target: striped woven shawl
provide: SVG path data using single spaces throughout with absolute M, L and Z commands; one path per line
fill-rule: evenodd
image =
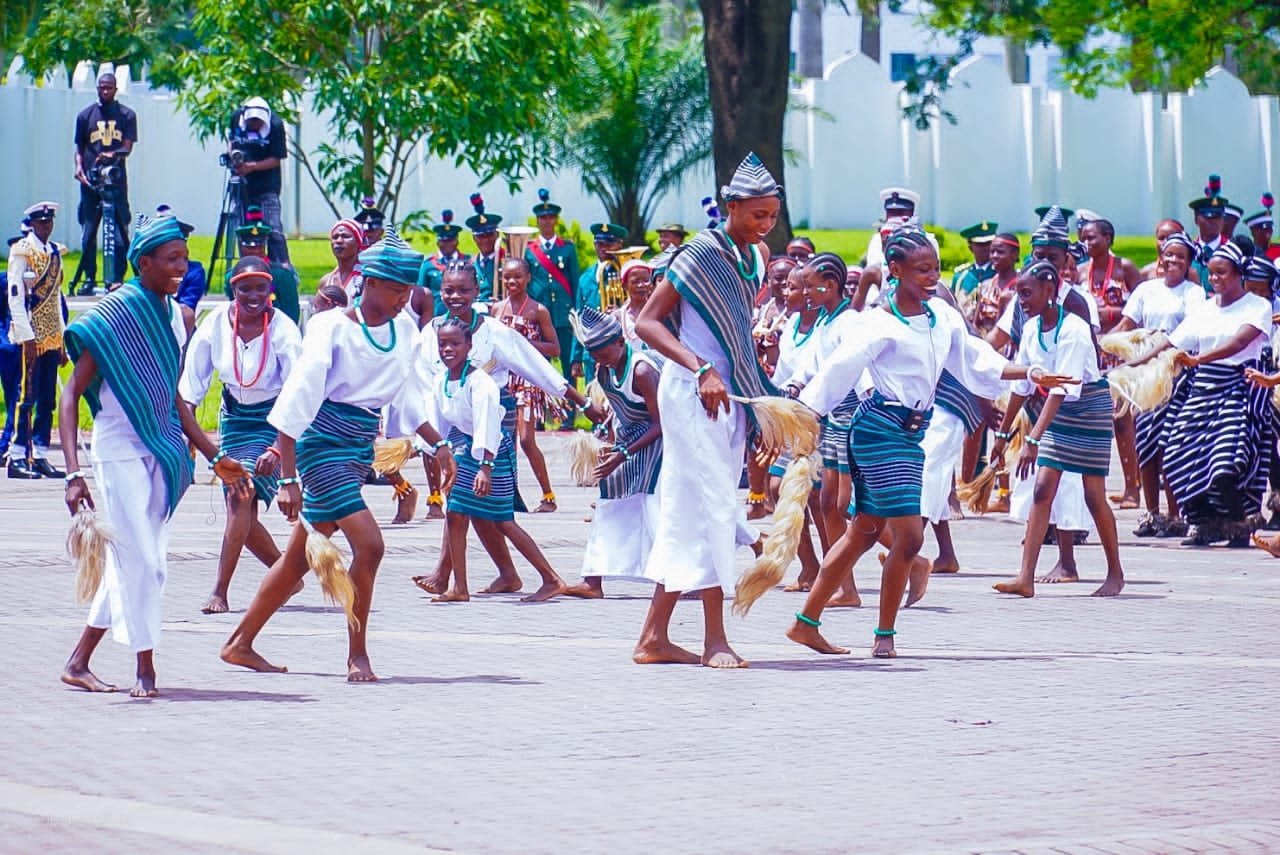
M 140 439 L 161 466 L 167 489 L 170 516 L 191 482 L 195 471 L 175 404 L 182 354 L 173 334 L 171 323 L 172 304 L 166 298 L 155 294 L 134 283 L 128 283 L 103 298 L 94 309 L 72 323 L 65 332 L 66 347 L 73 361 L 86 352 L 92 355 L 99 371 L 84 394 L 94 415 L 101 410 L 100 392 L 103 380 L 107 382 Z
M 707 229 L 697 235 L 676 254 L 666 275 L 682 298 L 688 301 L 715 336 L 731 363 L 731 376 L 726 379 L 736 396 L 751 397 L 779 394 L 757 359 L 755 345 L 751 335 L 754 300 L 763 270 L 756 270 L 756 277 L 745 279 L 739 274 L 736 259 L 728 236 L 718 229 Z

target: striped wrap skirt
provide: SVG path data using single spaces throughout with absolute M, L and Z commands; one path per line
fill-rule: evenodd
M 250 473 L 254 471 L 257 460 L 277 439 L 278 431 L 266 420 L 275 402 L 275 398 L 256 404 L 245 404 L 238 402 L 224 389 L 219 417 L 219 427 L 221 443 L 220 450 L 229 457 L 241 462 Z M 278 491 L 279 464 L 269 476 L 252 478 L 256 497 L 269 506 Z M 224 485 L 224 495 L 228 488 Z
M 919 431 L 909 432 L 904 429 L 904 423 L 912 411 L 902 405 L 887 403 L 878 391 L 860 403 L 852 418 L 849 446 L 853 495 L 849 508 L 851 514 L 861 513 L 882 518 L 920 516 L 925 454 L 921 444 L 932 415 L 931 407 Z
M 1037 458 L 1038 465 L 1083 475 L 1106 476 L 1109 470 L 1113 432 L 1113 405 L 1107 381 L 1103 379 L 1084 385 L 1079 398 L 1061 404 L 1054 419 L 1042 436 Z
M 471 454 L 473 438 L 454 426 L 448 437 L 457 466 L 457 477 L 448 495 L 447 511 L 471 517 L 501 522 L 514 520 L 515 479 L 513 467 L 514 456 L 511 452 L 512 441 L 511 434 L 504 431 L 490 471 L 491 488 L 488 495 L 481 497 L 474 494 L 474 480 L 482 465 Z
M 380 411 L 327 400 L 322 405 L 313 423 L 296 442 L 297 471 L 302 482 L 303 500 L 302 514 L 310 523 L 335 522 L 360 511 L 367 510 L 361 491 L 372 466 L 374 455 L 374 443 L 379 429 Z
M 500 402 L 504 409 L 504 414 L 501 427 L 503 434 L 508 438 L 514 438 L 517 430 L 517 399 L 508 386 L 503 385 L 500 389 Z M 520 494 L 518 486 L 518 470 L 515 445 L 513 441 L 501 443 L 498 455 L 506 455 L 509 459 L 509 468 L 511 473 L 513 489 L 513 504 L 514 510 L 523 513 L 529 510 Z M 495 469 L 499 463 L 495 458 Z
M 1161 437 L 1164 474 L 1185 518 L 1194 525 L 1219 518 L 1237 521 L 1259 512 L 1267 481 L 1275 432 L 1270 390 L 1246 382 L 1243 369 L 1257 366 L 1253 361 L 1240 365 L 1208 363 L 1182 373 L 1168 406 Z
M 846 397 L 822 422 L 820 436 L 819 451 L 824 469 L 833 469 L 846 474 L 850 472 L 849 451 L 849 439 L 852 418 L 860 402 L 858 391 L 854 388 Z

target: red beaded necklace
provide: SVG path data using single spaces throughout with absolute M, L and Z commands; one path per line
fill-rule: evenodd
M 240 340 L 239 329 L 239 309 L 238 304 L 233 304 L 232 309 L 233 337 L 233 370 L 236 383 L 242 388 L 252 388 L 258 383 L 262 376 L 268 359 L 269 351 L 269 323 L 270 311 L 269 307 L 263 314 L 262 341 L 262 351 L 260 363 L 256 374 L 251 382 L 245 383 L 242 376 L 241 360 L 239 354 L 239 344 Z

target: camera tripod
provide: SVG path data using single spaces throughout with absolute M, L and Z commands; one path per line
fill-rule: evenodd
M 223 279 L 233 266 L 236 258 L 236 240 L 235 229 L 243 223 L 245 207 L 245 180 L 228 169 L 209 266 L 207 280 L 211 288 Z
M 100 200 L 101 210 L 100 216 L 102 264 L 101 270 L 104 286 L 112 284 L 116 276 L 117 229 L 116 212 L 116 199 L 118 188 L 115 184 L 104 184 L 99 182 L 92 185 Z M 92 259 L 92 254 L 82 254 L 75 273 L 68 287 L 68 293 L 80 296 L 93 296 L 96 290 L 91 279 L 83 287 L 77 288 Z

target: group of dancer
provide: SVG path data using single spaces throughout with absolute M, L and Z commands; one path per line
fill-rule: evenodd
M 872 655 L 893 657 L 899 607 L 923 597 L 930 573 L 959 569 L 947 526 L 968 445 L 1000 416 L 987 454 L 994 474 L 1014 437 L 1021 447 L 1010 473 L 1029 493 L 1022 568 L 1000 591 L 1032 597 L 1039 549 L 1052 522 L 1069 532 L 1060 503 L 1072 478 L 1102 541 L 1108 573 L 1096 596 L 1115 596 L 1124 586 L 1114 518 L 1104 492 L 1115 414 L 1098 353 L 1098 306 L 1072 285 L 1078 274 L 1064 212 L 1047 207 L 1020 269 L 1003 259 L 992 278 L 1002 289 L 970 300 L 942 285 L 937 244 L 900 205 L 916 202 L 907 190 L 886 191 L 887 220 L 859 271 L 810 244 L 772 260 L 763 241 L 776 223 L 783 191 L 754 154 L 746 157 L 722 192 L 724 221 L 648 261 L 629 261 L 619 273 L 627 299 L 610 312 L 585 304 L 569 316 L 597 401 L 547 361 L 561 349 L 555 326 L 527 297 L 530 263 L 510 257 L 497 268 L 507 299 L 493 302 L 480 266 L 464 259 L 447 264 L 418 306 L 429 261 L 387 228 L 372 241 L 366 224 L 344 219 L 334 229 L 335 274 L 321 284 L 305 334 L 271 304 L 272 269 L 261 258 L 243 257 L 229 276 L 234 298 L 189 335 L 171 300 L 185 270 L 187 226 L 171 214 L 140 222 L 128 256 L 138 276 L 67 328 L 66 341 L 77 366 L 60 402 L 69 509 L 74 515 L 94 506 L 77 454 L 76 408 L 85 397 L 94 413 L 93 481 L 113 533 L 84 632 L 63 673 L 64 682 L 93 691 L 114 690 L 90 671 L 90 656 L 108 628 L 138 654 L 136 696 L 153 696 L 168 523 L 194 473 L 188 443 L 206 458 L 224 486 L 228 512 L 221 562 L 207 611 L 226 611 L 230 581 L 244 547 L 270 569 L 220 654 L 226 662 L 261 671 L 283 671 L 255 649 L 261 630 L 313 570 L 348 619 L 348 680 L 375 681 L 367 644 L 370 605 L 384 550 L 383 533 L 361 494 L 375 466 L 390 475 L 419 454 L 429 460 L 445 519 L 437 566 L 413 581 L 441 602 L 468 601 L 467 538 L 472 527 L 499 574 L 481 593 L 520 591 L 509 543 L 539 572 L 542 585 L 525 599 L 603 596 L 605 578 L 646 579 L 655 589 L 632 659 L 734 668 L 748 664 L 731 648 L 723 619 L 728 596 L 743 615 L 799 552 L 805 601 L 787 635 L 821 653 L 845 653 L 818 632 L 825 607 L 860 604 L 852 570 L 863 553 L 882 544 L 882 584 Z M 1157 419 L 1165 480 L 1184 515 L 1250 511 L 1243 489 L 1229 490 L 1228 430 L 1268 441 L 1270 429 L 1207 408 L 1237 388 L 1242 408 L 1267 402 L 1257 390 L 1280 381 L 1258 365 L 1260 310 L 1240 294 L 1251 260 L 1235 242 L 1214 249 L 1206 273 L 1216 295 L 1182 319 L 1153 279 L 1136 290 L 1118 325 L 1164 325 L 1185 373 L 1171 402 L 1138 420 L 1140 449 Z M 598 427 L 585 479 L 599 488 L 578 584 L 568 584 L 514 516 L 521 509 L 515 453 L 522 434 L 523 389 L 570 403 Z M 678 645 L 669 634 L 678 600 L 691 594 L 702 600 L 704 631 L 700 652 Z M 201 432 L 193 415 L 216 374 L 224 384 L 218 447 Z M 1186 237 L 1166 236 L 1160 286 L 1174 292 Z M 274 501 L 294 527 L 282 550 L 260 516 Z M 774 534 L 766 541 L 747 519 L 774 508 Z M 920 557 L 927 521 L 941 545 L 937 563 Z M 758 564 L 739 580 L 736 549 L 750 546 Z M 328 539 L 340 530 L 351 548 L 347 564 Z M 786 432 L 775 429 L 774 410 L 796 415 Z M 747 506 L 736 499 L 744 467 L 751 486 Z M 1199 440 L 1194 473 L 1182 445 Z M 1250 477 L 1266 479 L 1267 452 Z M 1162 359 L 1160 341 L 1138 358 Z

